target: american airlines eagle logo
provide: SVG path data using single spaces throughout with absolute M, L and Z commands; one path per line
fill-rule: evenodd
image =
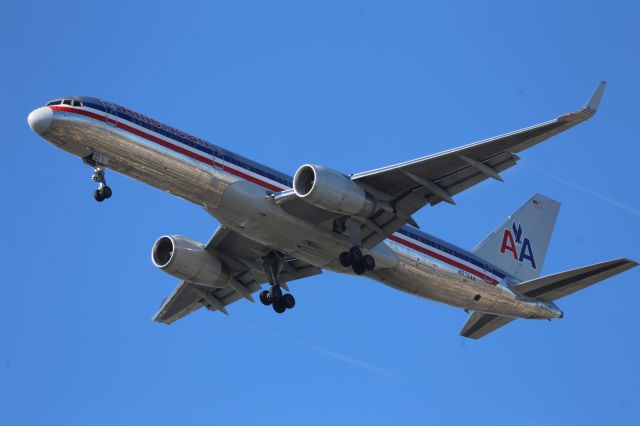
M 533 269 L 537 269 L 530 241 L 528 238 L 524 237 L 522 227 L 519 223 L 513 222 L 511 229 L 505 229 L 504 232 L 500 249 L 500 253 L 504 254 L 508 252 L 513 256 L 514 260 L 521 262 L 528 261 Z

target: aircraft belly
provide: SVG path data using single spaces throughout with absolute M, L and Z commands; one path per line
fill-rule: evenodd
M 210 213 L 226 226 L 261 244 L 274 248 L 319 267 L 332 268 L 337 264 L 337 253 L 348 248 L 350 243 L 346 237 L 333 233 L 330 228 L 314 224 L 286 213 L 281 207 L 274 203 L 268 195 L 268 191 L 249 182 L 241 180 L 230 185 L 224 194 L 221 205 L 215 209 L 207 209 Z
M 399 264 L 396 268 L 375 271 L 373 278 L 396 289 L 421 297 L 449 305 L 471 310 L 525 318 L 539 318 L 548 316 L 548 312 L 540 307 L 536 301 L 520 299 L 503 283 L 492 285 L 480 279 L 472 280 L 460 274 L 458 269 L 436 259 L 423 255 L 392 242 L 388 243 L 399 259 Z
M 191 159 L 125 131 L 80 115 L 56 111 L 56 118 L 44 137 L 53 144 L 79 157 L 85 157 L 97 153 L 106 158 L 106 167 L 197 204 L 210 208 L 216 208 L 221 204 L 224 191 L 232 183 L 240 179 L 221 170 Z

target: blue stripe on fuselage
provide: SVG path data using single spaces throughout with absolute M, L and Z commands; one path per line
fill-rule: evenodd
M 456 246 L 425 233 L 406 224 L 404 227 L 397 231 L 398 232 L 406 237 L 419 242 L 430 247 L 446 253 L 456 258 L 467 262 L 481 269 L 502 279 L 507 275 L 484 262 L 483 260 L 467 251 Z

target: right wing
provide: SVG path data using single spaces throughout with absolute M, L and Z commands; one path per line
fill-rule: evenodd
M 262 284 L 268 281 L 261 267 L 261 258 L 268 253 L 271 249 L 224 227 L 220 227 L 205 247 L 229 267 L 232 278 L 230 284 L 223 288 L 212 288 L 185 281 L 181 282 L 169 297 L 164 300 L 153 321 L 169 324 L 193 312 L 203 306 L 212 311 L 218 310 L 227 315 L 226 306 L 242 298 L 253 301 L 252 293 L 260 290 Z M 284 261 L 283 269 L 280 274 L 280 279 L 285 287 L 287 282 L 319 274 L 323 271 L 319 268 L 289 256 Z

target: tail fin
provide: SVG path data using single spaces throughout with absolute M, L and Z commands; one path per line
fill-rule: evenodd
M 497 267 L 523 281 L 527 281 L 539 277 L 559 210 L 560 203 L 537 193 L 525 203 L 513 214 L 504 221 L 490 234 L 474 248 L 473 252 L 492 265 Z

